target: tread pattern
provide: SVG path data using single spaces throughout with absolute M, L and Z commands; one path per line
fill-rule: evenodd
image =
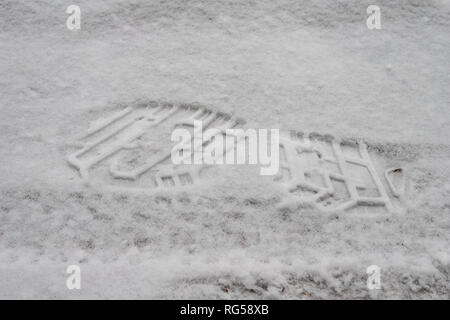
M 221 135 L 224 130 L 240 125 L 243 121 L 225 114 L 214 112 L 202 107 L 186 105 L 177 105 L 166 103 L 153 103 L 134 107 L 129 107 L 115 113 L 111 117 L 94 122 L 84 134 L 78 137 L 78 144 L 82 147 L 67 157 L 68 163 L 79 171 L 81 178 L 88 183 L 92 180 L 92 172 L 98 166 L 108 162 L 108 173 L 111 179 L 136 181 L 151 171 L 152 183 L 144 187 L 168 187 L 181 186 L 194 183 L 198 178 L 205 166 L 176 166 L 171 163 L 171 150 L 172 146 L 169 140 L 158 150 L 151 150 L 152 144 L 145 136 L 151 136 L 155 129 L 161 131 L 160 127 L 167 122 L 171 122 L 166 133 L 170 138 L 170 132 L 174 127 L 181 126 L 188 128 L 193 128 L 195 120 L 202 120 L 203 131 L 210 126 L 223 130 L 216 133 Z M 122 169 L 124 160 L 128 163 L 135 164 L 130 168 Z M 199 148 L 199 141 L 193 141 L 193 153 Z M 144 158 L 144 162 L 140 163 L 140 158 Z M 211 141 L 215 136 L 208 137 Z M 146 154 L 145 149 L 149 150 Z
M 276 179 L 282 182 L 296 204 L 300 206 L 314 206 L 323 211 L 339 211 L 352 209 L 358 206 L 375 207 L 383 207 L 389 212 L 395 211 L 387 191 L 377 173 L 367 150 L 366 144 L 361 141 L 342 141 L 329 135 L 311 134 L 293 131 L 288 135 L 280 137 L 280 174 Z
M 141 188 L 166 187 L 175 187 L 191 185 L 200 179 L 201 172 L 210 165 L 174 165 L 171 161 L 172 144 L 166 140 L 173 128 L 182 127 L 195 132 L 194 122 L 198 120 L 202 121 L 203 139 L 196 141 L 195 136 L 191 138 L 192 151 L 185 153 L 183 149 L 183 156 L 190 157 L 215 139 L 215 135 L 226 135 L 226 129 L 240 127 L 246 122 L 226 114 L 212 111 L 206 108 L 192 105 L 176 105 L 169 103 L 152 102 L 148 104 L 125 108 L 106 118 L 94 122 L 83 135 L 78 137 L 80 148 L 68 156 L 67 161 L 78 170 L 82 179 L 88 183 L 100 175 L 104 175 L 109 183 L 134 187 L 137 183 Z M 369 211 L 375 208 L 382 208 L 389 213 L 397 210 L 394 205 L 404 193 L 404 174 L 401 168 L 388 168 L 380 179 L 364 142 L 353 140 L 341 140 L 328 135 L 292 131 L 288 133 L 282 132 L 280 138 L 280 171 L 275 180 L 284 188 L 286 196 L 280 206 L 312 206 L 325 212 L 348 211 L 363 207 Z M 216 129 L 212 135 L 206 136 L 205 131 L 208 127 Z M 223 156 L 230 149 L 226 145 Z

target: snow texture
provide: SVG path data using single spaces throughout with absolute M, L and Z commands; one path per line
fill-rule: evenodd
M 450 286 L 450 112 L 450 0 L 357 1 L 343 0 L 175 1 L 76 1 L 81 9 L 81 30 L 67 30 L 67 1 L 0 1 L 0 241 L 0 298 L 55 298 L 266 299 L 389 299 L 448 299 Z M 261 176 L 256 166 L 212 166 L 200 169 L 180 167 L 177 172 L 166 162 L 171 127 L 204 115 L 204 111 L 225 121 L 240 118 L 247 128 L 279 128 L 282 132 L 282 169 L 278 177 Z M 66 284 L 68 264 L 81 266 L 82 290 L 68 290 Z M 377 264 L 381 269 L 382 290 L 368 291 L 366 267 Z M 366 8 L 373 3 L 381 8 L 382 29 L 368 30 Z M 112 129 L 111 139 L 103 144 L 94 139 L 106 134 Z M 186 118 L 170 112 L 171 108 L 189 113 Z M 129 130 L 116 129 L 130 119 Z

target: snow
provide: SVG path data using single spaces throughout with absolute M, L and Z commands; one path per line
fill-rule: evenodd
M 293 1 L 289 0 L 231 1 L 76 1 L 81 9 L 81 30 L 72 31 L 65 28 L 67 2 L 14 0 L 0 3 L 0 179 L 0 298 L 276 298 L 299 299 L 324 298 L 449 298 L 450 180 L 449 112 L 450 94 L 450 1 L 376 1 L 381 10 L 382 30 L 367 30 L 366 9 L 371 1 Z M 90 123 L 147 101 L 196 104 L 246 120 L 248 127 L 313 132 L 366 141 L 381 178 L 385 169 L 403 167 L 408 181 L 401 213 L 375 214 L 368 212 L 321 212 L 312 207 L 298 207 L 270 177 L 261 177 L 256 167 L 234 166 L 214 168 L 190 187 L 154 189 L 149 192 L 102 184 L 86 185 L 65 159 L 77 149 L 76 138 L 88 130 Z M 374 264 L 380 266 L 383 289 L 375 297 L 366 287 L 366 268 Z M 66 289 L 66 267 L 71 264 L 81 265 L 82 290 Z M 286 210 L 278 209 L 281 199 L 288 201 Z

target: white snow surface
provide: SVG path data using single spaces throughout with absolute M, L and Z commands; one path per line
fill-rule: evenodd
M 381 10 L 382 30 L 368 30 L 366 9 L 373 1 L 304 1 L 278 0 L 242 1 L 146 1 L 142 0 L 76 1 L 81 8 L 81 30 L 71 31 L 65 27 L 67 1 L 0 1 L 0 298 L 61 298 L 240 299 L 391 298 L 418 299 L 449 298 L 450 254 L 450 0 L 376 1 Z M 88 128 L 89 123 L 142 100 L 198 104 L 245 119 L 249 127 L 312 131 L 348 138 L 364 138 L 383 158 L 407 169 L 410 186 L 403 213 L 377 216 L 341 212 L 325 213 L 306 208 L 282 211 L 276 209 L 281 192 L 269 178 L 240 167 L 223 167 L 188 188 L 161 189 L 148 192 L 83 185 L 77 172 L 67 164 L 66 157 L 74 150 L 73 139 Z M 366 289 L 366 267 L 377 264 L 381 269 L 382 290 L 375 293 Z M 82 269 L 82 290 L 67 290 L 65 268 L 74 263 Z

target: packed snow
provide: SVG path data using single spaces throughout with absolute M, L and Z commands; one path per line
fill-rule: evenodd
M 450 271 L 450 0 L 361 1 L 340 0 L 174 1 L 115 0 L 75 1 L 81 9 L 81 30 L 66 28 L 68 1 L 36 1 L 16 0 L 0 2 L 0 275 L 0 298 L 95 299 L 123 298 L 156 299 L 372 299 L 449 299 Z M 206 169 L 201 177 L 184 186 L 147 188 L 129 181 L 109 181 L 96 171 L 89 184 L 66 159 L 81 149 L 78 138 L 103 121 L 127 108 L 150 104 L 192 105 L 245 120 L 247 127 L 323 134 L 346 140 L 363 140 L 385 189 L 391 188 L 383 173 L 392 177 L 400 167 L 405 176 L 391 182 L 398 188 L 382 201 L 394 201 L 394 209 L 382 213 L 358 207 L 354 210 L 320 210 L 315 206 L 300 206 L 295 193 L 287 194 L 283 182 L 260 174 L 255 166 L 219 166 Z M 368 30 L 366 8 L 373 3 L 381 8 L 381 30 Z M 382 290 L 368 290 L 366 268 L 372 265 L 380 266 Z M 66 285 L 68 265 L 81 267 L 81 290 L 69 290 Z M 154 144 L 170 143 L 170 136 L 157 129 Z

